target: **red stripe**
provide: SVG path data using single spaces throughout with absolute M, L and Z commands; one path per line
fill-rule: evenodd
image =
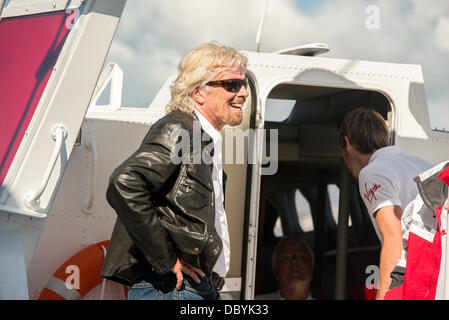
M 444 183 L 445 181 L 445 184 L 449 186 L 449 167 L 447 168 L 441 172 L 438 176 Z
M 404 279 L 404 300 L 433 300 L 435 297 L 439 273 L 441 257 L 441 248 L 440 221 L 441 207 L 436 210 L 436 217 L 438 224 L 438 228 L 431 243 L 410 231 L 409 235 L 406 267 Z

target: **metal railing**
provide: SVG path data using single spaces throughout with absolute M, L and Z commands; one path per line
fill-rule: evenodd
M 96 180 L 98 168 L 98 154 L 96 144 L 94 139 L 88 139 L 85 143 L 86 150 L 91 151 L 91 165 L 88 182 L 87 189 L 88 187 L 87 193 L 87 197 L 83 203 L 81 208 L 84 213 L 89 214 L 93 212 L 93 206 L 95 198 L 96 190 Z
M 67 136 L 67 132 L 63 124 L 58 124 L 53 127 L 51 131 L 51 137 L 55 140 L 55 144 L 52 155 L 39 187 L 36 191 L 27 193 L 24 200 L 25 205 L 28 209 L 33 210 L 38 206 L 40 197 L 43 193 L 49 181 L 49 179 L 60 153 L 63 143 L 64 138 Z

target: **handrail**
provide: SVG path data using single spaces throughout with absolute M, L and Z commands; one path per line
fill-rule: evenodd
M 92 212 L 93 205 L 95 196 L 96 186 L 97 167 L 98 161 L 98 155 L 96 145 L 94 139 L 90 139 L 85 142 L 86 149 L 91 151 L 92 155 L 92 162 L 90 174 L 90 189 L 88 193 L 88 198 L 83 203 L 81 208 L 84 213 L 89 214 Z
M 99 300 L 103 300 L 104 298 L 104 292 L 107 278 L 103 278 L 101 289 L 100 297 Z M 100 245 L 101 249 L 102 248 L 104 255 L 104 259 L 106 258 L 107 250 L 104 245 Z
M 97 102 L 109 83 L 111 84 L 110 89 L 109 103 L 107 106 L 112 110 L 116 110 L 120 109 L 122 100 L 123 80 L 123 71 L 117 64 L 112 62 L 108 62 L 108 63 L 102 72 L 97 83 L 89 108 L 92 106 L 97 106 Z
M 64 126 L 62 124 L 58 124 L 52 128 L 51 133 L 52 138 L 56 141 L 50 161 L 40 185 L 38 189 L 34 193 L 30 192 L 25 195 L 24 202 L 27 208 L 32 210 L 36 208 L 39 203 L 39 199 L 46 187 L 57 160 L 63 144 L 63 140 L 66 135 L 66 131 Z

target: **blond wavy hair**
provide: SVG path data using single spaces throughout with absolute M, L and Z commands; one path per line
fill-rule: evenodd
M 203 86 L 214 78 L 216 74 L 226 70 L 239 70 L 246 71 L 248 61 L 246 56 L 230 47 L 223 46 L 215 42 L 204 43 L 197 46 L 190 50 L 180 62 L 178 66 L 178 76 L 170 88 L 172 98 L 170 102 L 167 106 L 167 113 L 176 110 L 178 110 L 189 113 L 193 112 L 194 108 L 194 101 L 192 97 L 192 93 L 195 88 L 199 86 Z

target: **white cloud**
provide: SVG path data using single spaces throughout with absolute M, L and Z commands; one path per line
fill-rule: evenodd
M 111 45 L 109 56 L 109 57 L 112 61 L 115 59 L 120 59 L 120 61 L 130 62 L 135 61 L 133 60 L 137 58 L 137 56 L 132 48 L 128 45 L 119 41 L 114 41 Z
M 434 38 L 436 45 L 441 51 L 446 51 L 444 52 L 449 53 L 449 43 L 448 39 L 449 33 L 449 16 L 447 17 L 442 17 L 438 19 L 438 22 L 434 32 Z
M 325 56 L 343 58 L 417 64 L 422 64 L 427 94 L 429 101 L 449 101 L 449 74 L 446 67 L 449 63 L 447 34 L 449 25 L 449 0 L 326 0 L 319 8 L 308 13 L 300 12 L 294 0 L 271 1 L 269 5 L 261 41 L 261 51 L 273 51 L 310 42 L 323 42 L 330 45 L 332 51 Z M 170 74 L 175 73 L 178 61 L 190 48 L 202 42 L 214 40 L 241 50 L 253 50 L 260 17 L 265 1 L 255 0 L 194 0 L 186 1 L 172 0 L 158 1 L 132 0 L 127 3 L 110 55 L 122 68 L 125 74 L 124 105 L 139 106 L 147 106 Z M 370 4 L 379 7 L 379 29 L 369 30 L 366 26 L 367 14 L 366 9 Z M 442 108 L 436 108 L 435 114 Z
M 414 11 L 414 15 L 418 18 L 423 19 L 433 19 L 437 18 L 443 14 L 449 12 L 449 1 L 443 0 L 413 0 Z
M 124 71 L 124 91 L 123 102 L 125 106 L 147 106 L 165 81 L 171 74 L 175 73 L 177 64 L 184 54 L 192 47 L 202 42 L 216 40 L 224 44 L 233 46 L 240 50 L 252 50 L 254 41 L 249 39 L 255 37 L 258 21 L 262 9 L 257 0 L 245 0 L 243 5 L 234 0 L 233 5 L 228 2 L 217 0 L 202 0 L 180 1 L 173 0 L 155 1 L 134 0 L 128 2 L 121 20 L 118 31 L 112 46 L 108 59 L 118 63 Z M 250 13 L 249 7 L 257 8 Z

